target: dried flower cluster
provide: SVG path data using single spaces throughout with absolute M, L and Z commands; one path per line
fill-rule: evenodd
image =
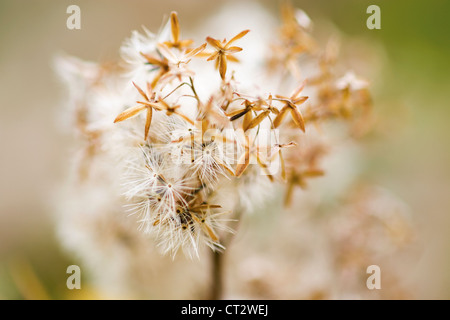
M 246 38 L 257 30 L 244 30 L 224 40 L 205 35 L 205 43 L 195 44 L 193 40 L 182 38 L 177 14 L 173 11 L 166 26 L 156 36 L 145 29 L 145 34 L 134 32 L 121 49 L 123 59 L 120 63 L 97 65 L 70 58 L 59 59 L 58 65 L 61 75 L 67 80 L 70 90 L 69 102 L 75 119 L 74 123 L 81 141 L 80 156 L 76 163 L 80 185 L 110 185 L 114 199 L 120 197 L 113 186 L 118 184 L 129 212 L 138 215 L 143 232 L 153 236 L 164 253 L 174 255 L 180 249 L 190 256 L 198 255 L 199 247 L 204 244 L 215 250 L 225 249 L 221 237 L 231 231 L 230 222 L 249 212 L 276 192 L 278 184 L 286 184 L 285 205 L 291 202 L 295 187 L 305 187 L 309 179 L 324 175 L 319 163 L 327 151 L 316 137 L 327 134 L 319 129 L 330 121 L 344 120 L 355 130 L 362 131 L 371 103 L 366 81 L 358 79 L 353 73 L 335 74 L 333 68 L 337 58 L 337 48 L 331 44 L 321 51 L 310 33 L 311 22 L 304 12 L 286 6 L 283 10 L 283 21 L 279 36 L 267 44 L 264 63 L 257 66 L 259 75 L 239 74 L 240 60 L 246 53 Z M 263 71 L 270 76 L 262 78 Z

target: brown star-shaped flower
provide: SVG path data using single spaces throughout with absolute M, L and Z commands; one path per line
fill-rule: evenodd
M 170 19 L 171 25 L 171 31 L 172 39 L 173 40 L 164 42 L 165 45 L 170 48 L 177 48 L 181 50 L 185 48 L 188 48 L 193 42 L 193 40 L 189 39 L 184 40 L 180 40 L 180 29 L 179 22 L 177 14 L 178 13 L 174 11 L 172 12 L 171 13 Z
M 308 98 L 307 96 L 299 96 L 304 87 L 305 83 L 304 81 L 292 94 L 290 97 L 286 97 L 278 95 L 276 95 L 276 100 L 280 101 L 285 102 L 285 105 L 280 111 L 273 123 L 275 128 L 279 127 L 286 115 L 289 110 L 293 120 L 296 125 L 305 133 L 305 125 L 303 117 L 301 113 L 298 109 L 297 105 L 304 103 Z
M 227 68 L 227 58 L 231 61 L 238 61 L 232 54 L 242 51 L 242 48 L 234 46 L 231 46 L 232 43 L 238 40 L 247 34 L 251 30 L 244 30 L 235 36 L 227 42 L 225 38 L 222 42 L 216 39 L 209 37 L 206 38 L 206 40 L 215 50 L 215 52 L 211 54 L 207 61 L 216 60 L 216 67 L 218 67 L 221 78 L 225 79 Z
M 118 115 L 114 121 L 114 123 L 120 122 L 130 118 L 136 115 L 140 112 L 146 109 L 147 110 L 147 114 L 145 128 L 145 135 L 144 139 L 147 140 L 149 130 L 152 118 L 153 109 L 161 110 L 161 107 L 157 104 L 157 100 L 155 98 L 155 92 L 152 93 L 151 86 L 148 82 L 147 85 L 147 94 L 137 85 L 133 81 L 133 84 L 144 99 L 146 101 L 137 101 L 138 105 L 127 109 Z

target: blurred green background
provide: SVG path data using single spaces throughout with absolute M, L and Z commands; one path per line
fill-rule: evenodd
M 160 1 L 120 1 L 116 0 L 78 1 L 57 0 L 50 1 L 0 0 L 0 299 L 16 299 L 34 297 L 68 298 L 70 294 L 65 286 L 66 266 L 74 262 L 59 248 L 54 234 L 51 200 L 65 171 L 65 162 L 70 150 L 65 144 L 68 140 L 57 123 L 63 91 L 51 67 L 51 61 L 56 53 L 65 52 L 84 59 L 96 61 L 117 59 L 120 45 L 130 32 L 144 25 L 151 31 L 160 28 L 162 18 L 174 10 L 178 11 L 185 29 L 193 28 L 205 17 L 219 10 L 223 4 L 233 1 L 172 0 Z M 382 67 L 373 83 L 375 110 L 382 120 L 376 138 L 364 141 L 364 175 L 367 180 L 386 187 L 409 204 L 412 209 L 421 245 L 420 257 L 409 271 L 414 270 L 417 298 L 450 299 L 450 198 L 449 194 L 450 162 L 449 126 L 450 58 L 449 23 L 450 2 L 445 0 L 413 1 L 320 0 L 316 1 L 292 1 L 295 5 L 306 11 L 315 22 L 322 20 L 329 21 L 349 39 L 360 38 L 373 44 L 377 51 L 371 53 L 382 60 Z M 66 7 L 71 4 L 80 5 L 82 12 L 82 30 L 72 31 L 66 28 Z M 372 3 L 381 7 L 381 30 L 367 30 L 366 25 L 366 9 Z M 277 14 L 279 1 L 260 1 L 270 10 Z M 27 292 L 27 282 L 40 282 L 33 287 L 35 292 Z

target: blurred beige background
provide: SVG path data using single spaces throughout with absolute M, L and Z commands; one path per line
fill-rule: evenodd
M 120 45 L 130 32 L 144 25 L 151 30 L 157 30 L 165 17 L 173 10 L 178 11 L 183 28 L 193 28 L 208 15 L 218 11 L 222 5 L 231 0 L 145 1 L 100 0 L 96 1 L 0 0 L 0 298 L 21 298 L 8 270 L 17 257 L 26 257 L 55 296 L 64 284 L 59 282 L 70 259 L 60 251 L 53 232 L 51 201 L 59 182 L 65 173 L 65 162 L 70 153 L 70 139 L 58 121 L 62 111 L 58 104 L 62 101 L 64 91 L 52 69 L 51 63 L 55 54 L 63 52 L 93 61 L 117 59 Z M 449 64 L 450 48 L 447 32 L 450 26 L 446 15 L 450 10 L 450 2 L 435 0 L 420 4 L 407 1 L 377 1 L 382 10 L 382 30 L 370 31 L 365 27 L 366 9 L 370 1 L 323 1 L 295 1 L 296 5 L 308 12 L 313 19 L 317 17 L 329 20 L 348 37 L 358 37 L 377 43 L 382 49 L 385 64 L 374 82 L 375 110 L 386 119 L 380 132 L 381 138 L 367 140 L 364 149 L 365 168 L 364 175 L 369 181 L 386 187 L 411 206 L 420 244 L 420 258 L 405 272 L 414 278 L 417 298 L 450 299 L 450 199 L 449 195 L 450 161 L 448 92 L 450 92 Z M 82 12 L 82 29 L 73 31 L 66 29 L 66 7 L 71 4 L 80 5 Z M 261 1 L 263 5 L 276 12 L 278 5 L 276 1 Z

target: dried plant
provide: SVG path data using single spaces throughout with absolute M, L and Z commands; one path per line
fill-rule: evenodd
M 191 257 L 200 256 L 200 248 L 205 245 L 217 253 L 224 250 L 241 215 L 250 213 L 264 200 L 283 196 L 287 205 L 291 204 L 295 187 L 306 188 L 308 180 L 325 175 L 320 163 L 327 150 L 320 142 L 307 137 L 317 135 L 321 126 L 339 121 L 360 132 L 369 119 L 371 101 L 366 82 L 352 74 L 336 74 L 333 68 L 337 60 L 336 47 L 328 46 L 322 51 L 310 32 L 310 20 L 304 12 L 285 5 L 280 33 L 267 46 L 263 62 L 257 66 L 261 74 L 264 70 L 270 76 L 264 79 L 238 73 L 243 64 L 234 56 L 245 57 L 247 37 L 259 30 L 244 30 L 226 40 L 220 41 L 207 34 L 204 43 L 196 44 L 191 40 L 182 40 L 177 13 L 172 12 L 168 22 L 159 34 L 134 32 L 121 49 L 123 61 L 113 65 L 95 65 L 72 58 L 60 58 L 57 62 L 58 69 L 71 87 L 70 103 L 75 119 L 75 128 L 83 140 L 82 157 L 76 164 L 81 179 L 77 179 L 79 188 L 99 187 L 109 191 L 114 203 L 122 202 L 129 213 L 138 217 L 141 231 L 153 237 L 161 251 L 174 257 L 179 250 Z M 285 196 L 278 194 L 279 185 L 286 185 Z M 213 60 L 217 71 L 211 76 L 212 66 L 207 62 Z M 238 40 L 242 47 L 233 46 Z M 314 71 L 307 74 L 303 68 Z M 234 62 L 232 69 L 228 62 Z

